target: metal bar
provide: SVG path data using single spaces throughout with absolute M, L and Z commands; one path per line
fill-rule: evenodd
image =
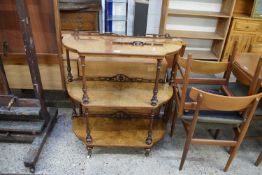
M 156 106 L 158 102 L 157 96 L 158 92 L 159 77 L 160 75 L 161 61 L 162 61 L 161 59 L 157 59 L 157 67 L 156 76 L 155 83 L 153 91 L 153 96 L 151 100 L 151 104 L 152 106 Z
M 50 119 L 50 116 L 47 110 L 43 93 L 43 88 L 37 59 L 35 46 L 32 31 L 30 20 L 28 13 L 28 11 L 25 0 L 16 0 L 16 7 L 19 19 L 21 29 L 23 36 L 24 46 L 27 57 L 30 73 L 33 85 L 35 96 L 39 99 L 41 107 L 41 118 L 45 119 L 45 124 L 47 124 Z

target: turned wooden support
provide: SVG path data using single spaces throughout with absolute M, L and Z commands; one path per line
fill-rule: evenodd
M 151 104 L 152 106 L 156 106 L 158 101 L 157 97 L 158 91 L 159 78 L 160 74 L 161 62 L 162 60 L 161 59 L 157 59 L 157 67 L 156 74 L 155 83 L 153 91 L 153 96 L 151 100 Z
M 89 102 L 89 98 L 87 92 L 86 77 L 85 70 L 86 66 L 85 61 L 85 56 L 82 56 L 80 57 L 81 59 L 82 75 L 82 85 L 83 83 L 82 88 L 83 92 L 82 103 L 84 104 L 88 104 Z
M 76 109 L 76 105 L 74 100 L 70 100 L 72 101 L 72 111 L 73 109 L 72 114 L 72 118 L 74 118 L 78 116 Z
M 84 108 L 84 113 L 83 111 L 84 115 L 84 116 L 86 120 L 86 140 L 87 144 L 90 144 L 92 141 L 91 132 L 90 131 L 89 124 L 88 113 L 88 109 L 86 108 Z
M 72 82 L 73 80 L 73 76 L 71 70 L 71 66 L 69 54 L 69 50 L 67 48 L 66 50 L 66 54 L 67 68 L 67 72 L 68 72 L 67 76 L 67 80 L 68 82 Z
M 153 134 L 152 132 L 153 128 L 153 123 L 155 115 L 155 113 L 153 109 L 152 111 L 150 119 L 150 123 L 149 126 L 148 135 L 146 139 L 146 142 L 144 142 L 148 145 L 151 145 L 152 143 L 153 138 L 152 140 Z

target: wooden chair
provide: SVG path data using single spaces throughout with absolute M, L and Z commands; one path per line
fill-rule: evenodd
M 172 137 L 175 125 L 176 118 L 183 115 L 184 111 L 190 110 L 192 106 L 192 102 L 189 98 L 189 91 L 190 87 L 195 86 L 201 89 L 205 89 L 211 92 L 220 94 L 231 95 L 231 93 L 227 87 L 232 69 L 232 64 L 235 57 L 235 53 L 229 58 L 229 62 L 217 62 L 207 61 L 193 60 L 190 54 L 187 59 L 181 57 L 177 58 L 174 72 L 175 77 L 174 88 L 176 89 L 175 96 L 176 106 L 171 128 L 171 135 Z M 223 78 L 218 78 L 214 75 L 219 73 L 224 73 Z
M 257 65 L 253 79 L 250 80 L 243 76 L 243 74 L 237 69 L 233 69 L 233 73 L 236 77 L 237 78 L 237 82 L 230 83 L 229 86 L 233 95 L 236 96 L 243 96 L 256 94 L 260 92 L 261 92 L 261 84 L 262 80 L 260 78 L 260 74 L 262 70 L 262 58 L 261 56 Z M 261 122 L 262 118 L 262 102 L 260 102 L 255 112 L 254 111 L 253 121 L 257 121 Z M 259 135 L 249 135 L 249 133 L 246 137 L 246 139 L 261 139 L 261 136 Z M 262 157 L 261 153 L 257 159 L 256 164 L 257 166 L 261 161 Z
M 215 145 L 226 146 L 231 147 L 230 156 L 228 160 L 224 169 L 225 173 L 227 171 L 231 163 L 236 156 L 236 154 L 245 136 L 254 113 L 261 97 L 262 97 L 262 93 L 251 96 L 239 97 L 223 96 L 210 93 L 194 88 L 192 88 L 190 92 L 190 98 L 192 99 L 191 108 L 188 112 L 184 113 L 181 118 L 186 130 L 187 136 L 180 165 L 179 170 L 182 170 L 189 148 L 190 144 L 200 144 Z M 236 130 L 236 129 L 240 129 L 240 133 L 236 136 L 234 140 L 225 140 L 203 139 L 193 138 L 196 127 L 206 125 L 209 127 L 216 126 L 224 126 L 231 127 Z

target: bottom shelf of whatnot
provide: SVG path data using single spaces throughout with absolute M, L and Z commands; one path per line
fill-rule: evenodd
M 145 141 L 147 137 L 150 119 L 131 118 L 126 119 L 111 118 L 95 117 L 89 116 L 89 127 L 91 131 L 92 142 L 93 143 L 87 145 L 86 141 L 86 129 L 85 118 L 81 117 L 77 117 L 73 118 L 73 130 L 77 137 L 81 140 L 89 147 L 120 147 L 139 148 L 143 148 L 147 149 L 150 148 L 164 137 L 165 133 L 166 126 L 164 120 L 160 119 L 155 119 L 153 126 L 153 141 L 151 145 L 146 145 Z

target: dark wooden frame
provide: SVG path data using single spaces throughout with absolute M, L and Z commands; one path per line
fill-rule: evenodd
M 6 88 L 9 94 L 0 96 L 0 100 L 1 106 L 7 106 L 6 113 L 8 113 L 12 106 L 16 106 L 21 108 L 26 107 L 39 107 L 39 118 L 36 118 L 40 121 L 43 121 L 44 125 L 40 133 L 34 133 L 34 132 L 29 135 L 19 132 L 18 134 L 10 129 L 5 136 L 1 135 L 1 141 L 16 142 L 32 142 L 32 145 L 27 154 L 24 161 L 24 165 L 29 168 L 32 173 L 35 171 L 35 166 L 44 144 L 56 121 L 57 114 L 58 110 L 55 108 L 51 108 L 47 109 L 44 98 L 43 89 L 37 58 L 30 19 L 28 12 L 28 8 L 25 0 L 16 0 L 16 10 L 18 14 L 20 26 L 21 31 L 23 35 L 23 41 L 26 55 L 31 77 L 35 95 L 37 99 L 19 99 L 18 97 L 12 96 L 6 77 L 1 58 L 0 70 L 1 78 L 4 78 Z M 8 117 L 9 120 L 16 120 L 18 118 Z M 26 111 L 22 114 L 16 114 L 19 115 L 25 115 Z M 32 122 L 30 119 L 26 122 Z

